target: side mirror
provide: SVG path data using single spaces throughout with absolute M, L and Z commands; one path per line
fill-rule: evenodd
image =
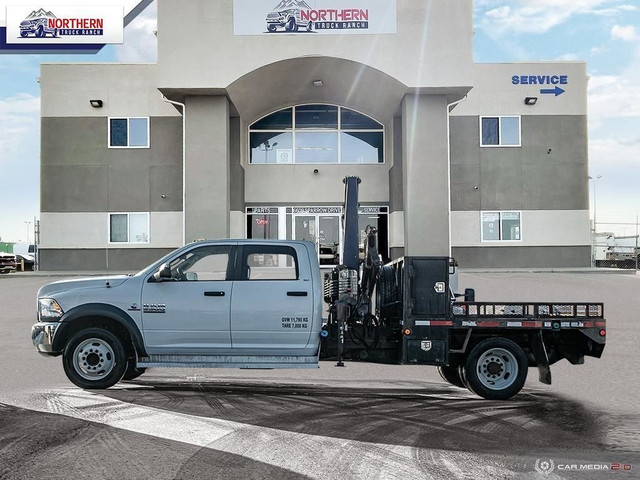
M 170 265 L 167 263 L 163 263 L 159 268 L 153 275 L 152 279 L 153 278 L 155 282 L 161 282 L 166 279 L 170 279 L 172 278 Z

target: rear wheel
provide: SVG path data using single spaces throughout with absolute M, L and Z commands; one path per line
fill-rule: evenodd
M 523 388 L 528 372 L 528 362 L 525 354 L 521 347 L 511 340 L 503 338 L 490 338 L 481 342 L 472 349 L 464 365 L 464 373 L 469 390 L 486 399 L 505 400 L 517 394 Z
M 466 386 L 463 382 L 460 376 L 459 369 L 458 365 L 452 365 L 448 366 L 438 366 L 437 368 L 440 375 L 445 381 L 457 387 L 466 388 Z
M 78 332 L 69 340 L 63 353 L 63 368 L 69 380 L 80 388 L 91 389 L 106 389 L 116 384 L 123 376 L 127 367 L 127 362 L 124 348 L 122 343 L 114 334 L 107 330 L 99 328 L 89 328 Z

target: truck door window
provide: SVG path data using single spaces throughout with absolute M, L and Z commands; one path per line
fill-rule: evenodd
M 173 260 L 170 264 L 173 278 L 178 281 L 223 281 L 227 279 L 227 276 L 231 246 L 210 246 L 196 249 L 188 252 Z
M 243 266 L 244 273 L 243 278 L 250 280 L 298 280 L 298 272 L 297 257 L 294 249 L 290 247 L 272 246 L 252 246 L 250 247 L 245 247 L 245 260 Z

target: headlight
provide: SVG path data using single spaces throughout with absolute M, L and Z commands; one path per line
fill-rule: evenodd
M 40 298 L 39 301 L 39 315 L 40 319 L 47 318 L 59 318 L 63 315 L 63 311 L 59 304 L 53 299 L 49 298 Z

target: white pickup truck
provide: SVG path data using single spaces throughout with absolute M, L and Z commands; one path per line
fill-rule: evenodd
M 196 242 L 178 249 L 133 276 L 117 276 L 56 282 L 42 287 L 38 293 L 38 322 L 32 328 L 32 340 L 39 353 L 61 357 L 67 377 L 79 387 L 102 389 L 143 374 L 147 367 L 317 368 L 319 359 L 351 360 L 393 364 L 438 366 L 443 379 L 454 385 L 468 389 L 486 399 L 507 399 L 517 394 L 524 385 L 529 367 L 537 367 L 542 383 L 551 384 L 550 365 L 562 359 L 581 365 L 585 356 L 601 357 L 606 341 L 606 324 L 602 303 L 476 302 L 471 288 L 464 293 L 465 301 L 456 301 L 456 262 L 448 257 L 405 257 L 382 266 L 374 247 L 375 230 L 370 229 L 363 261 L 355 248 L 351 265 L 340 265 L 327 272 L 322 280 L 315 245 L 309 242 L 266 240 L 227 240 Z M 323 319 L 323 299 L 329 306 L 327 319 Z
M 317 368 L 322 325 L 322 285 L 314 243 L 294 241 L 218 240 L 192 243 L 177 250 L 132 276 L 116 276 L 55 282 L 42 287 L 38 293 L 38 323 L 32 327 L 32 340 L 38 352 L 48 355 L 62 355 L 64 369 L 71 382 L 83 388 L 108 388 L 122 379 L 132 379 L 143 373 L 146 367 L 169 366 L 259 368 Z

